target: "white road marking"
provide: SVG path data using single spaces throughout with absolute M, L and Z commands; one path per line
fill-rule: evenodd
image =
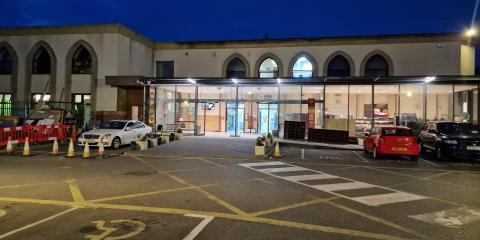
M 3 239 L 7 237 L 22 231 L 36 226 L 40 224 L 44 223 L 58 217 L 75 210 L 79 208 L 71 208 L 67 210 L 56 214 L 46 218 L 33 223 L 27 225 L 17 229 L 13 230 L 2 235 L 0 235 L 0 239 Z
M 238 164 L 250 169 L 256 171 L 272 176 L 292 182 L 308 187 L 323 191 L 341 197 L 364 204 L 371 206 L 378 206 L 388 204 L 425 199 L 426 197 L 414 194 L 404 192 L 385 187 L 366 183 L 346 178 L 328 174 L 321 172 L 277 161 L 273 162 L 267 162 L 262 164 L 261 166 L 269 166 L 271 163 L 274 168 L 260 169 L 251 168 L 259 163 L 252 163 Z M 367 188 L 378 188 L 390 191 L 393 193 L 366 196 L 356 197 L 349 197 L 338 192 L 338 191 L 345 190 L 364 189 Z M 310 185 L 300 181 L 320 179 L 328 179 L 330 178 L 337 178 L 351 181 L 346 183 Z M 309 174 L 293 176 L 283 176 L 274 175 L 273 173 L 281 171 L 280 169 L 288 169 L 286 171 L 300 171 L 298 170 L 314 172 L 317 174 Z M 285 167 L 275 167 L 281 165 Z
M 183 216 L 199 218 L 203 218 L 204 220 L 201 221 L 185 238 L 182 239 L 184 240 L 192 240 L 207 226 L 209 222 L 211 222 L 214 218 L 213 216 L 209 216 L 193 214 L 186 214 Z
M 305 156 L 304 152 L 305 154 L 305 152 L 303 148 L 301 150 L 301 159 L 303 160 Z
M 346 190 L 360 189 L 367 188 L 374 188 L 375 186 L 373 185 L 361 182 L 350 182 L 346 183 L 326 184 L 312 186 L 313 188 L 324 191 L 329 192 L 339 191 Z
M 391 193 L 388 193 L 384 194 L 374 195 L 358 197 L 353 198 L 355 201 L 363 203 L 370 206 L 377 206 L 386 204 L 390 204 L 394 203 L 411 201 L 416 200 L 426 199 L 426 197 L 421 196 L 413 194 L 402 192 L 395 192 Z
M 239 164 L 240 166 L 249 167 L 264 166 L 268 166 L 273 165 L 271 166 L 278 165 L 285 165 L 285 163 L 277 161 L 273 161 L 269 162 L 261 162 L 247 163 Z
M 353 153 L 365 162 L 371 163 L 373 162 L 369 161 L 358 153 L 357 151 L 352 151 L 352 153 Z
M 258 169 L 259 171 L 269 173 L 276 173 L 285 172 L 302 171 L 307 171 L 308 169 L 301 167 L 285 167 L 281 168 L 274 168 L 262 169 Z
M 320 173 L 321 174 L 298 175 L 296 176 L 288 176 L 284 177 L 284 179 L 295 182 L 298 181 L 313 180 L 328 179 L 335 178 L 339 178 L 336 176 L 324 173 Z
M 466 207 L 461 208 L 445 210 L 430 213 L 408 216 L 415 219 L 429 223 L 443 226 L 447 227 L 458 228 L 464 225 L 480 220 L 480 211 Z
M 438 164 L 437 164 L 430 161 L 426 160 L 422 158 L 421 160 L 435 166 L 443 166 Z

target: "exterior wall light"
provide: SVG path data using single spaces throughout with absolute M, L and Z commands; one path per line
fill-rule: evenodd
M 233 83 L 238 84 L 238 80 L 235 78 L 230 79 L 233 81 L 231 82 L 235 82 Z
M 280 84 L 281 84 L 281 82 L 280 78 L 277 78 L 277 83 Z
M 190 83 L 195 84 L 196 84 L 196 80 L 192 78 L 189 78 L 187 79 Z

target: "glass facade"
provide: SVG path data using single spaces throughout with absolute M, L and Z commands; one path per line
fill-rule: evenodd
M 280 84 L 271 82 L 267 83 L 259 81 L 258 85 L 254 83 L 236 84 L 183 84 L 175 85 L 161 84 L 157 85 L 156 117 L 157 125 L 174 125 L 182 128 L 186 134 L 202 135 L 217 132 L 236 136 L 266 134 L 271 133 L 283 138 L 285 121 L 296 121 L 307 122 L 309 127 L 349 131 L 350 138 L 356 138 L 375 127 L 388 126 L 406 126 L 418 130 L 428 121 L 459 121 L 470 122 L 477 126 L 479 125 L 478 84 L 430 84 L 421 82 L 411 83 L 355 84 L 350 85 L 334 84 L 297 84 L 290 82 Z

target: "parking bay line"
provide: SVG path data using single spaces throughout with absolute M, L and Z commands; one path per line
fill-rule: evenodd
M 186 214 L 184 216 L 197 218 L 201 218 L 205 219 L 201 221 L 185 238 L 182 239 L 184 240 L 193 240 L 214 218 L 213 216 L 209 216 L 193 214 Z
M 367 159 L 362 156 L 356 151 L 352 151 L 352 153 L 359 157 L 361 159 L 365 162 L 370 163 L 376 163 L 374 162 L 368 161 Z
M 407 239 L 386 234 L 367 232 L 356 230 L 319 225 L 300 223 L 252 216 L 248 215 L 241 215 L 226 213 L 200 211 L 183 209 L 164 208 L 140 206 L 111 204 L 93 203 L 88 201 L 80 204 L 84 207 L 87 207 L 95 209 L 101 208 L 105 209 L 120 210 L 145 212 L 154 213 L 160 213 L 181 215 L 190 214 L 195 214 L 211 216 L 226 219 L 266 224 L 312 231 L 326 232 L 356 237 L 361 237 L 375 239 L 405 240 Z M 16 202 L 23 203 L 31 203 L 51 205 L 70 206 L 74 207 L 78 204 L 74 202 L 50 200 L 32 199 L 8 198 L 0 197 L 0 201 Z
M 63 215 L 78 209 L 79 208 L 73 207 L 75 208 L 71 208 L 64 211 L 51 216 L 40 220 L 36 222 L 29 224 L 14 230 L 8 232 L 4 234 L 0 235 L 0 239 L 3 239 L 10 236 L 22 231 L 23 231 L 41 224 L 49 221 Z

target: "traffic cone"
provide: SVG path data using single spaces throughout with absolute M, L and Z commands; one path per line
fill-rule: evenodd
M 83 153 L 83 158 L 89 158 L 91 157 L 90 154 L 89 146 L 88 141 L 85 141 L 85 145 Z
M 27 137 L 26 137 L 24 145 L 23 154 L 24 157 L 30 156 L 29 142 L 29 138 Z
M 69 158 L 71 158 L 75 157 L 75 152 L 74 147 L 73 140 L 71 137 L 70 141 L 69 146 L 67 153 L 67 157 Z
M 59 150 L 57 138 L 55 137 L 54 139 L 53 146 L 51 154 L 52 155 L 54 156 L 59 154 Z
M 9 136 L 8 139 L 6 148 L 5 153 L 10 154 L 12 154 L 14 152 L 12 144 L 11 136 Z
M 281 157 L 279 145 L 279 143 L 277 140 L 274 153 L 274 157 L 279 158 Z
M 97 156 L 100 158 L 105 158 L 105 154 L 104 147 L 103 137 L 101 137 L 99 141 L 98 148 L 98 152 Z

